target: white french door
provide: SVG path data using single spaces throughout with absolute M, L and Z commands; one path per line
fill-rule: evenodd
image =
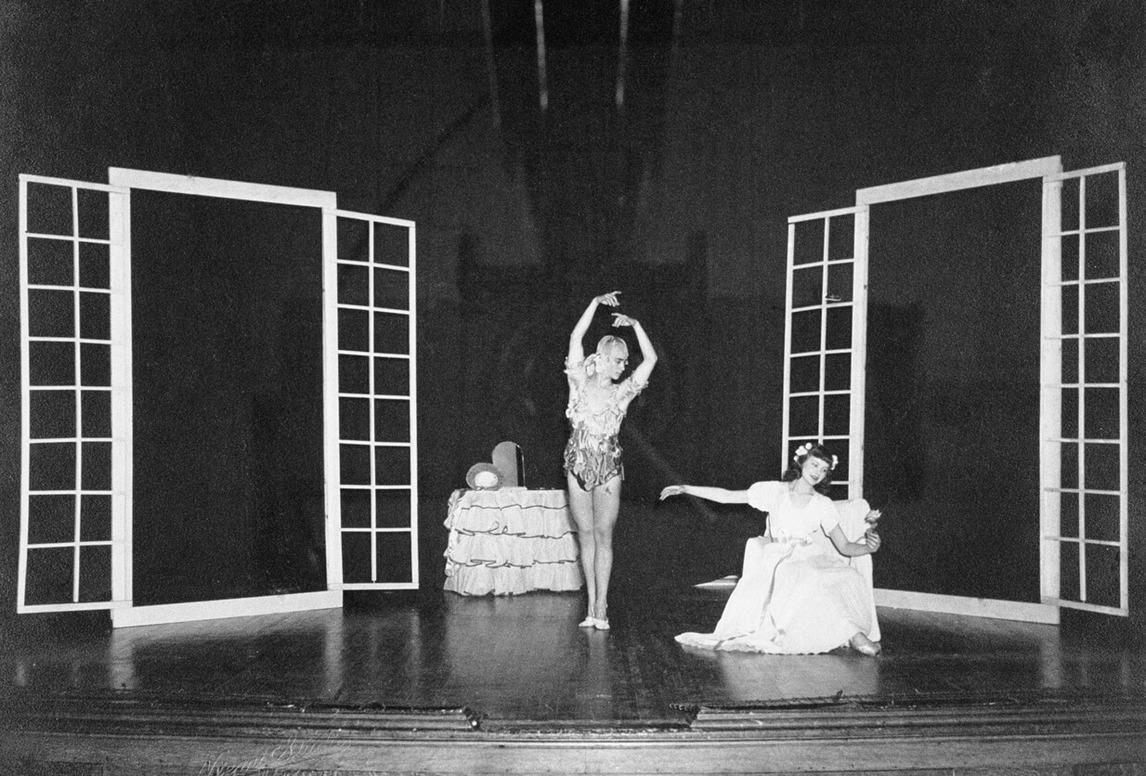
M 1056 623 L 1062 606 L 1120 615 L 1128 615 L 1128 568 L 1127 215 L 1124 163 L 1064 173 L 1058 156 L 857 190 L 855 207 L 789 217 L 782 460 L 785 469 L 795 448 L 804 441 L 825 440 L 842 459 L 833 482 L 851 498 L 863 496 L 865 399 L 870 208 L 879 204 L 1037 178 L 1043 181 L 1041 266 L 1040 517 L 1040 603 L 987 600 L 893 590 L 876 590 L 880 605 Z
M 128 544 L 124 516 L 130 507 L 130 288 L 122 225 L 127 193 L 120 187 L 38 176 L 20 175 L 21 430 L 21 478 L 18 612 L 106 609 L 129 604 Z
M 415 335 L 415 227 L 414 222 L 336 210 L 325 213 L 324 234 L 335 242 L 335 261 L 326 264 L 325 288 L 338 290 L 325 296 L 325 319 L 335 324 L 326 326 L 326 362 L 325 401 L 326 427 L 335 433 L 326 433 L 326 481 L 337 485 L 327 489 L 327 582 L 332 589 L 409 589 L 418 587 L 417 485 Z
M 125 626 L 341 606 L 343 589 L 416 587 L 418 582 L 415 381 L 414 223 L 338 210 L 334 193 L 115 168 L 110 168 L 108 184 L 20 175 L 20 278 L 22 371 L 21 520 L 17 609 L 23 613 L 111 608 L 113 625 Z M 133 605 L 133 446 L 131 270 L 131 194 L 133 189 L 319 209 L 322 220 L 323 314 L 323 368 L 327 591 L 147 606 Z

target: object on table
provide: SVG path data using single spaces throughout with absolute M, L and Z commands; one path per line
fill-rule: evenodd
M 466 480 L 470 488 L 476 490 L 494 490 L 500 488 L 504 479 L 503 475 L 499 468 L 492 463 L 480 462 L 471 467 L 467 473 Z
M 523 454 L 520 447 L 512 441 L 503 441 L 494 448 L 491 455 L 493 463 L 502 475 L 502 487 L 525 487 Z

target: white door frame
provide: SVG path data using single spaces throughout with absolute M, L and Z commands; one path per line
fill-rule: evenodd
M 337 210 L 336 195 L 332 192 L 161 173 L 110 167 L 107 185 L 40 176 L 21 175 L 20 235 L 23 392 L 20 569 L 17 609 L 20 613 L 110 608 L 113 627 L 118 627 L 341 607 L 344 588 L 371 589 L 414 588 L 418 587 L 416 446 L 414 222 Z M 132 448 L 131 229 L 130 202 L 132 189 L 317 208 L 322 211 L 324 440 L 325 473 L 327 590 L 302 593 L 135 607 L 132 585 Z M 74 336 L 65 339 L 80 348 L 78 294 L 93 290 L 79 288 L 79 252 L 85 243 L 108 244 L 111 279 L 107 294 L 110 299 L 110 341 L 97 344 L 110 346 L 111 385 L 99 389 L 112 392 L 112 438 L 95 440 L 111 444 L 112 482 L 111 497 L 111 536 L 97 541 L 80 541 L 79 529 L 80 482 L 70 493 L 76 502 L 76 538 L 57 549 L 73 550 L 77 558 L 73 600 L 29 605 L 26 601 L 27 562 L 29 550 L 29 457 L 32 444 L 61 441 L 30 438 L 30 399 L 32 391 L 44 389 L 29 382 L 30 341 L 40 339 L 29 335 L 28 240 L 58 240 L 72 244 L 76 280 L 70 285 L 49 287 L 53 291 L 71 291 L 77 298 Z M 370 399 L 406 401 L 409 418 L 409 439 L 398 443 L 377 439 L 378 445 L 397 445 L 409 450 L 409 474 L 402 486 L 409 491 L 410 516 L 406 528 L 372 532 L 372 542 L 388 532 L 408 535 L 411 548 L 409 582 L 342 584 L 342 518 L 338 507 L 341 484 L 338 462 L 339 438 L 337 319 L 338 217 L 399 226 L 408 230 L 407 266 L 386 266 L 375 261 L 370 277 L 371 315 L 395 314 L 405 317 L 409 333 L 406 353 L 395 356 L 408 359 L 409 389 L 400 395 L 372 395 Z M 29 235 L 25 191 L 30 183 L 70 188 L 73 196 L 71 235 Z M 109 601 L 80 601 L 78 556 L 88 546 L 111 546 L 111 586 Z M 108 193 L 109 238 L 94 240 L 79 235 L 77 191 L 85 188 Z M 405 274 L 408 297 L 406 310 L 373 307 L 373 271 L 396 271 Z M 77 429 L 75 439 L 61 440 L 80 448 L 85 440 Z M 58 387 L 81 395 L 78 375 L 73 386 Z M 53 548 L 34 543 L 31 550 Z M 383 355 L 374 352 L 372 337 L 368 355 Z

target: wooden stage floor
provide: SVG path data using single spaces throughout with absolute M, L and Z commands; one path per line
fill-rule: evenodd
M 694 588 L 687 574 L 651 573 L 641 564 L 621 569 L 610 605 L 611 632 L 578 629 L 585 608 L 581 593 L 534 593 L 513 597 L 461 597 L 430 583 L 419 593 L 351 596 L 343 609 L 110 630 L 106 614 L 41 615 L 6 629 L 0 662 L 0 769 L 5 773 L 546 773 L 879 772 L 1146 772 L 1146 649 L 1122 624 L 1083 618 L 1053 626 L 881 608 L 884 653 L 874 660 L 846 650 L 824 656 L 775 656 L 708 652 L 678 647 L 672 635 L 715 623 L 728 592 Z M 428 578 L 441 571 L 438 564 L 423 567 Z

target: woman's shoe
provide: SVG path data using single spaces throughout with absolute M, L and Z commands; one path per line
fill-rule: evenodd
M 597 619 L 591 616 L 587 616 L 583 621 L 578 624 L 578 627 L 587 628 L 591 628 L 596 627 L 598 622 Z
M 595 625 L 596 629 L 601 630 L 610 630 L 610 625 L 607 619 L 595 619 Z
M 862 654 L 870 657 L 874 657 L 880 654 L 881 648 L 880 644 L 871 640 L 862 633 L 857 633 L 850 641 L 850 645 L 856 651 Z

